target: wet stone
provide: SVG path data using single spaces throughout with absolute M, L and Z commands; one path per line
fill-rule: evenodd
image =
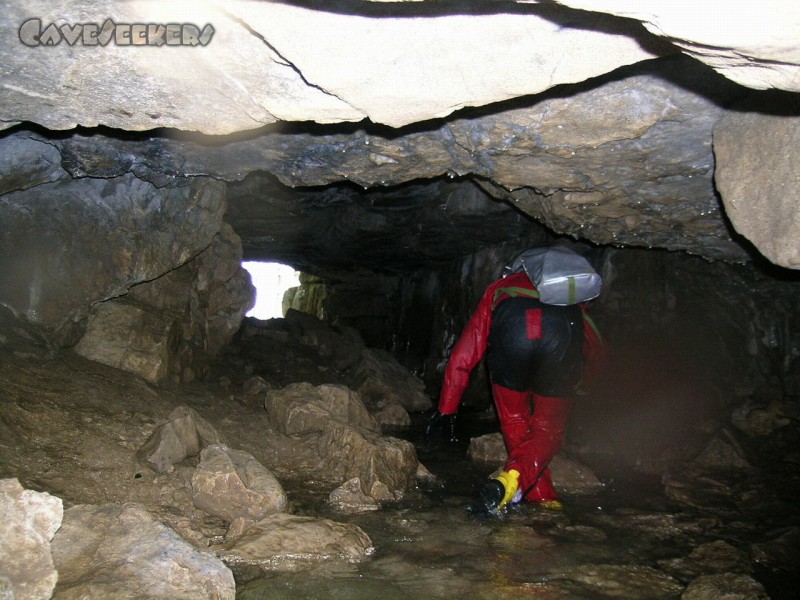
M 358 477 L 354 477 L 332 491 L 329 497 L 329 501 L 332 505 L 341 510 L 353 510 L 357 511 L 366 510 L 376 510 L 380 507 L 378 501 L 368 496 L 363 492 L 361 482 Z
M 687 583 L 697 577 L 710 574 L 727 573 L 751 574 L 752 568 L 748 556 L 742 551 L 724 540 L 718 540 L 702 544 L 693 549 L 688 556 L 673 559 L 658 561 L 660 568 Z
M 797 571 L 800 567 L 800 527 L 790 527 L 765 542 L 753 544 L 751 548 L 751 555 L 756 563 L 767 568 L 779 571 Z
M 698 577 L 689 584 L 681 597 L 681 600 L 770 600 L 763 586 L 748 575 L 728 573 L 723 573 Z
M 363 351 L 354 376 L 354 387 L 361 395 L 367 405 L 396 405 L 410 412 L 415 412 L 429 410 L 434 405 L 424 390 L 425 386 L 422 380 L 412 374 L 386 351 L 368 348 Z M 406 422 L 405 427 L 410 423 Z
M 408 489 L 414 486 L 418 463 L 414 447 L 408 441 L 381 435 L 369 430 L 330 420 L 318 442 L 318 451 L 327 472 L 337 478 L 350 479 L 357 476 L 360 480 L 363 493 L 379 501 L 390 501 L 400 499 Z
M 267 517 L 251 526 L 237 539 L 215 549 L 229 563 L 250 563 L 280 570 L 293 570 L 307 561 L 330 560 L 357 561 L 370 555 L 374 549 L 369 536 L 360 528 L 354 525 L 336 522 L 328 519 L 291 515 L 283 513 Z
M 647 600 L 672 599 L 682 592 L 684 586 L 674 578 L 656 569 L 640 565 L 624 565 L 601 564 L 597 565 L 583 565 L 554 577 L 558 579 L 563 578 L 578 584 L 583 591 L 603 597 Z
M 120 506 L 102 506 L 78 505 L 65 511 L 64 523 L 54 538 L 52 546 L 53 558 L 60 576 L 54 597 L 64 600 L 77 600 L 83 598 L 135 598 L 144 600 L 155 599 L 187 598 L 215 600 L 234 600 L 235 586 L 232 572 L 213 554 L 193 547 L 141 506 L 130 503 Z

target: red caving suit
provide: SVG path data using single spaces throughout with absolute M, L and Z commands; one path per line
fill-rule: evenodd
M 515 273 L 495 282 L 488 287 L 451 353 L 445 372 L 438 408 L 445 415 L 457 412 L 471 372 L 486 352 L 495 404 L 508 455 L 505 470 L 516 469 L 520 474 L 519 483 L 525 499 L 534 502 L 557 500 L 548 465 L 561 446 L 575 388 L 581 381 L 585 364 L 596 367 L 602 352 L 602 343 L 583 305 L 557 306 L 544 304 L 524 292 L 536 289 L 525 273 Z

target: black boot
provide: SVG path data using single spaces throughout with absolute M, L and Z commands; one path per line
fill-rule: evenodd
M 497 515 L 502 501 L 505 494 L 505 490 L 502 484 L 496 479 L 492 479 L 481 487 L 476 501 L 468 507 L 468 511 L 474 514 L 485 516 Z

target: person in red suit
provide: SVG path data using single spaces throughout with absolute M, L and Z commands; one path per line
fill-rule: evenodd
M 602 352 L 601 338 L 586 311 L 586 303 L 559 306 L 540 302 L 536 287 L 525 272 L 516 272 L 497 280 L 488 287 L 452 351 L 446 367 L 437 410 L 430 419 L 426 431 L 427 438 L 435 429 L 444 428 L 454 440 L 455 418 L 472 371 L 486 353 L 492 392 L 508 457 L 502 472 L 483 486 L 471 511 L 498 515 L 508 504 L 526 500 L 548 509 L 563 509 L 553 485 L 548 465 L 561 446 L 574 396 L 582 380 L 586 363 L 597 365 Z

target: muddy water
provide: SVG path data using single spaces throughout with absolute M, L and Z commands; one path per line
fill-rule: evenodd
M 288 490 L 295 499 L 296 513 L 317 515 L 357 524 L 369 534 L 376 548 L 372 557 L 358 564 L 315 564 L 290 572 L 238 572 L 237 598 L 249 600 L 264 599 L 329 598 L 338 599 L 497 598 L 503 595 L 548 599 L 619 598 L 664 599 L 680 598 L 688 583 L 700 575 L 719 573 L 752 576 L 766 586 L 772 599 L 796 597 L 772 577 L 754 573 L 748 553 L 749 545 L 768 524 L 738 521 L 736 513 L 723 514 L 670 505 L 663 495 L 663 486 L 654 478 L 608 475 L 606 488 L 592 496 L 564 497 L 566 508 L 563 512 L 546 512 L 524 505 L 501 519 L 478 518 L 465 511 L 481 482 L 493 469 L 493 465 L 475 465 L 466 458 L 466 444 L 426 443 L 418 434 L 424 424 L 418 419 L 407 437 L 415 443 L 421 461 L 441 480 L 440 484 L 410 493 L 401 503 L 358 515 L 338 513 L 325 503 L 326 491 L 309 482 L 304 490 Z M 477 433 L 491 424 L 476 420 L 462 425 Z M 735 598 L 763 598 L 768 596 L 747 592 Z

